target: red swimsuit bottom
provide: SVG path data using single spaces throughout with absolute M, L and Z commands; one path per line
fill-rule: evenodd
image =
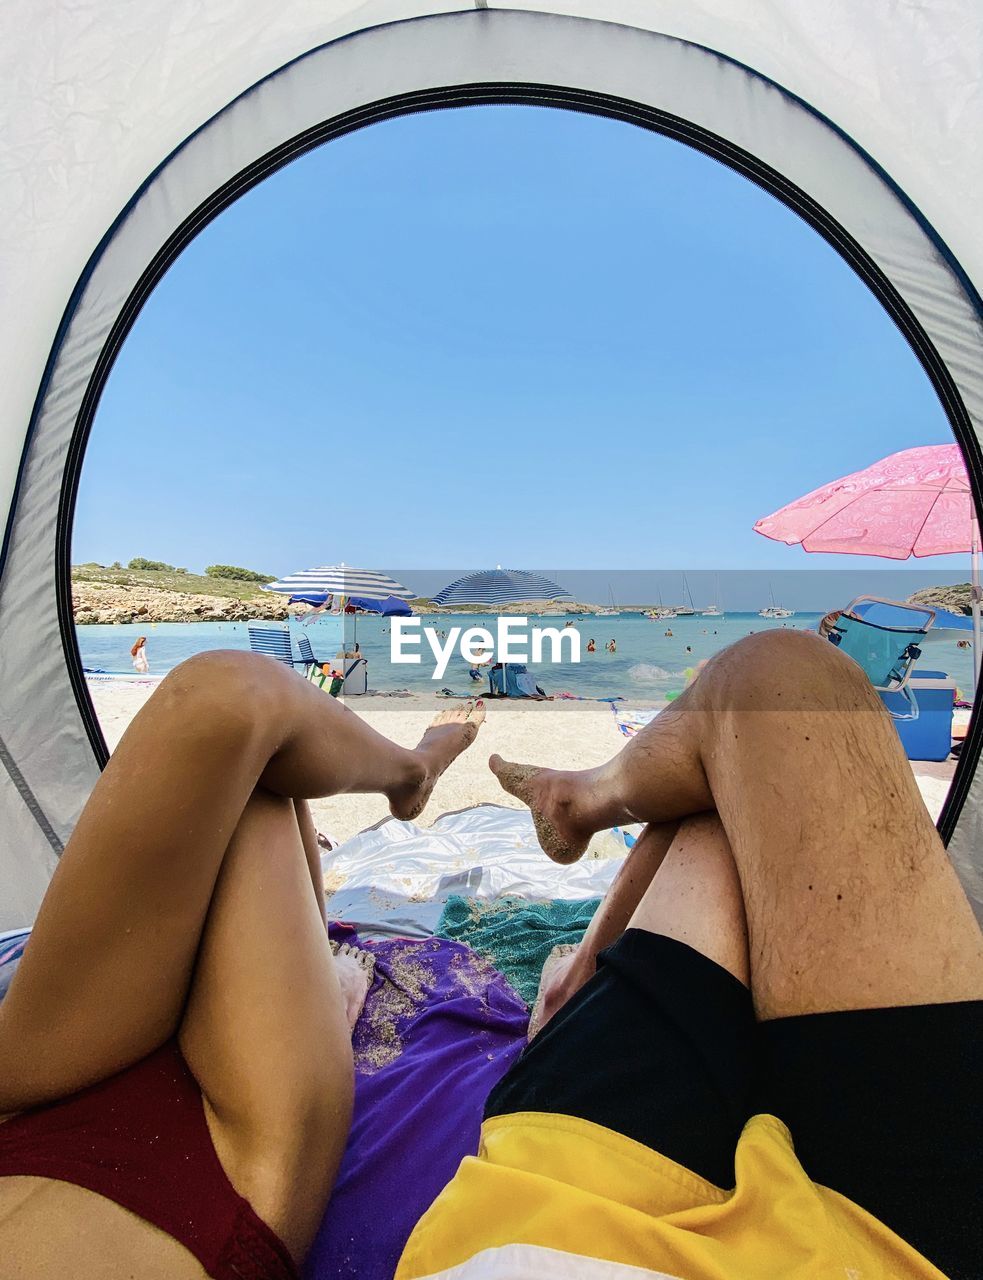
M 99 1194 L 161 1229 L 189 1250 L 213 1280 L 298 1280 L 298 1271 L 284 1244 L 231 1185 L 214 1148 L 205 1117 L 201 1093 L 175 1041 L 170 1041 L 154 1053 L 120 1073 L 56 1103 L 22 1113 L 0 1125 L 0 1176 L 37 1176 L 71 1183 Z

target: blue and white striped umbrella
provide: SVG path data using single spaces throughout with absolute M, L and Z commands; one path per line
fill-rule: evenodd
M 376 571 L 348 566 L 343 563 L 338 565 L 320 566 L 290 575 L 265 586 L 265 590 L 301 597 L 354 596 L 378 600 L 383 600 L 393 595 L 403 599 L 413 599 L 415 593 L 386 574 Z
M 568 597 L 570 593 L 547 578 L 529 572 L 513 570 L 504 570 L 499 567 L 494 570 L 477 572 L 461 578 L 444 587 L 433 599 L 435 604 L 443 606 L 474 604 L 496 605 L 537 600 L 551 600 Z

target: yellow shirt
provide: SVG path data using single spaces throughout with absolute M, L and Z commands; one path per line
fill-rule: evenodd
M 522 1112 L 485 1121 L 477 1156 L 463 1159 L 460 1169 L 415 1228 L 398 1266 L 395 1280 L 489 1280 L 493 1277 L 536 1280 L 621 1280 L 653 1273 L 679 1280 L 851 1280 L 944 1280 L 942 1273 L 875 1218 L 841 1194 L 811 1182 L 796 1158 L 788 1129 L 772 1115 L 754 1115 L 745 1127 L 735 1154 L 736 1187 L 724 1191 L 641 1144 L 588 1121 L 561 1115 Z

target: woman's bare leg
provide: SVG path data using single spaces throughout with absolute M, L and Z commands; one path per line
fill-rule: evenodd
M 200 943 L 191 988 L 178 1033 L 181 1049 L 202 1091 L 205 1114 L 217 1153 L 234 1186 L 277 1233 L 299 1262 L 308 1248 L 326 1203 L 347 1134 L 353 1079 L 345 995 L 365 997 L 368 981 L 356 960 L 331 956 L 318 897 L 313 888 L 299 821 L 303 810 L 290 801 L 257 789 L 247 805 L 224 858 Z M 75 1186 L 29 1178 L 0 1178 L 0 1251 L 12 1275 L 38 1280 L 64 1275 L 64 1259 L 71 1256 L 75 1280 L 119 1280 L 123 1277 L 188 1277 L 202 1274 L 184 1250 L 115 1204 Z
M 318 843 L 317 832 L 308 804 L 305 800 L 294 800 L 295 813 L 314 892 L 322 920 L 326 922 L 324 885 L 321 858 L 321 849 Z
M 342 982 L 355 978 L 358 967 L 349 959 L 345 970 L 331 954 L 320 901 L 314 892 L 296 807 L 291 800 L 258 789 L 249 801 L 224 858 L 210 906 L 179 1031 L 180 1047 L 202 1090 L 209 1126 L 216 1149 L 231 1182 L 301 1261 L 317 1229 L 347 1140 L 353 1092 L 353 1072 L 349 1025 Z
M 760 1018 L 829 1010 L 954 1001 L 983 997 L 983 937 L 921 798 L 893 725 L 860 668 L 819 637 L 787 631 L 750 637 L 714 657 L 691 687 L 606 766 L 575 775 L 532 769 L 493 758 L 491 763 L 504 787 L 531 804 L 545 850 L 562 862 L 578 857 L 592 832 L 625 821 L 666 822 L 716 810 L 736 863 L 748 926 L 751 986 Z
M 0 1115 L 63 1096 L 135 1062 L 173 1035 L 183 1016 L 205 923 L 227 851 L 256 789 L 291 799 L 358 791 L 384 793 L 399 817 L 419 813 L 441 771 L 473 740 L 484 711 L 467 708 L 442 716 L 414 751 L 399 747 L 276 662 L 251 654 L 220 652 L 194 657 L 169 675 L 130 726 L 94 790 L 52 880 L 23 959 L 0 1010 Z

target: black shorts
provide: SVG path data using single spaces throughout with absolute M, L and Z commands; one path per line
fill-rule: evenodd
M 983 1001 L 815 1014 L 757 1022 L 748 990 L 727 971 L 683 943 L 634 928 L 600 956 L 597 975 L 547 1024 L 488 1098 L 486 1117 L 528 1111 L 568 1114 L 594 1122 L 648 1146 L 724 1189 L 734 1186 L 734 1156 L 741 1130 L 751 1115 L 762 1112 L 778 1116 L 791 1131 L 797 1157 L 812 1180 L 841 1193 L 878 1218 L 954 1280 L 983 1278 Z

